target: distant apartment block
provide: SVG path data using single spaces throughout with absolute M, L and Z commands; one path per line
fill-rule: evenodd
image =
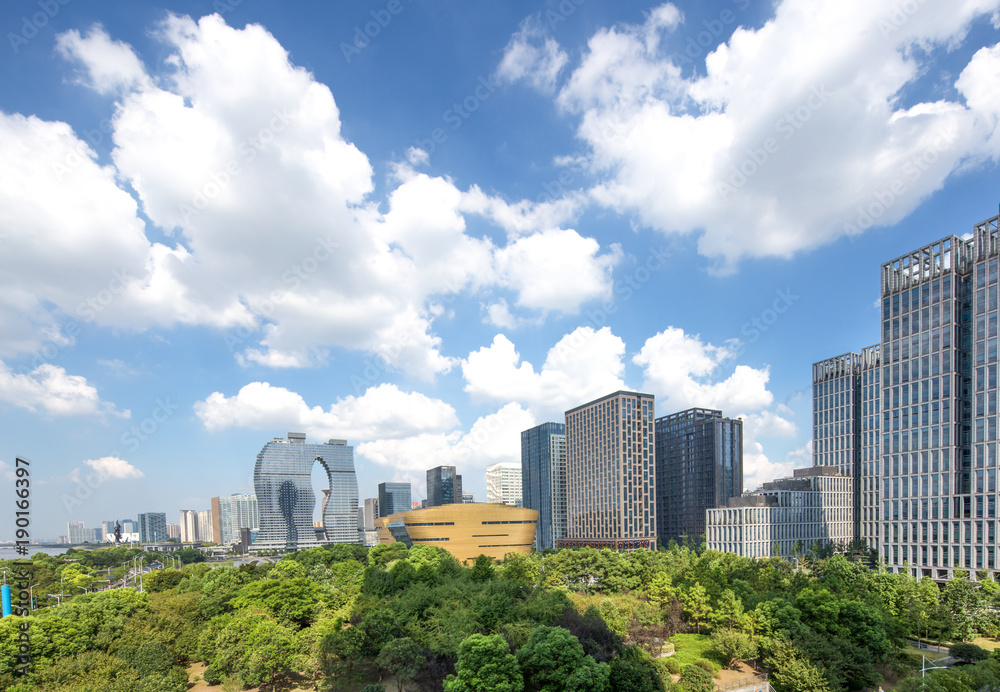
M 93 540 L 93 531 L 85 528 L 84 522 L 73 522 L 71 521 L 67 523 L 67 536 L 70 544 L 80 544 Z
M 833 467 L 813 467 L 795 470 L 793 477 L 765 483 L 759 491 L 730 499 L 728 506 L 706 510 L 706 543 L 708 549 L 761 558 L 775 556 L 790 558 L 797 554 L 804 554 L 814 547 L 832 543 L 844 545 L 850 542 L 853 530 L 853 485 L 851 477 L 842 475 Z
M 179 523 L 166 523 L 167 536 L 169 540 L 175 538 L 180 539 L 181 527 Z
M 180 510 L 179 535 L 181 542 L 194 542 L 199 540 L 198 533 L 198 512 L 194 510 Z
M 487 503 L 503 504 L 522 507 L 522 469 L 519 463 L 502 462 L 486 466 Z
M 671 540 L 679 542 L 686 538 L 699 545 L 705 535 L 705 510 L 724 506 L 729 498 L 741 495 L 743 488 L 743 428 L 741 420 L 725 418 L 720 410 L 693 408 L 655 419 L 656 491 L 657 526 L 660 545 L 666 545 Z
M 236 494 L 229 496 L 215 497 L 211 499 L 212 508 L 204 518 L 212 524 L 212 541 L 220 545 L 230 545 L 240 541 L 240 529 L 247 528 L 257 532 L 260 525 L 260 518 L 258 502 L 255 494 Z
M 379 498 L 365 498 L 363 506 L 359 507 L 359 529 L 361 532 L 361 539 L 364 546 L 371 547 L 378 544 L 377 521 L 380 515 L 381 502 Z M 405 506 L 401 511 L 408 511 L 409 507 L 409 501 Z M 382 484 L 379 485 L 380 496 L 382 493 Z M 407 494 L 409 489 L 407 486 Z
M 567 497 L 568 535 L 558 542 L 561 547 L 589 546 L 619 550 L 655 549 L 657 544 L 656 522 L 654 396 L 642 393 L 619 391 L 566 411 Z
M 211 510 L 202 510 L 197 512 L 197 539 L 203 542 L 212 543 L 217 542 L 213 533 L 213 520 Z
M 433 507 L 447 504 L 460 503 L 464 502 L 462 487 L 462 476 L 456 473 L 456 466 L 439 466 L 426 471 L 427 497 L 427 507 Z
M 139 541 L 142 543 L 159 543 L 166 542 L 168 537 L 166 523 L 166 517 L 165 513 L 146 513 L 138 515 L 138 525 Z
M 378 511 L 374 518 L 402 511 L 408 511 L 411 507 L 411 484 L 407 482 L 384 482 L 378 484 L 378 495 L 377 499 Z M 365 525 L 374 527 L 374 523 Z
M 539 511 L 538 528 L 536 535 L 536 550 L 557 549 L 559 540 L 567 536 L 566 427 L 564 423 L 549 422 L 521 432 L 521 466 L 523 507 Z

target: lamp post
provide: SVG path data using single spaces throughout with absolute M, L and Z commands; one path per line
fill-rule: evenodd
M 85 594 L 88 593 L 88 589 L 85 587 L 78 586 L 75 588 L 79 588 L 83 590 Z
M 29 599 L 32 611 L 35 609 L 33 597 L 33 587 L 38 585 L 41 583 L 37 583 L 32 585 L 29 587 Z
M 925 687 L 925 683 L 924 680 L 926 671 L 936 669 L 945 669 L 950 666 L 934 666 L 926 667 L 926 656 L 922 655 L 921 686 L 922 691 Z

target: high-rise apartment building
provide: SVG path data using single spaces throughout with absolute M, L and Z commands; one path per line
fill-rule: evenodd
M 380 511 L 381 503 L 379 498 L 365 498 L 363 506 L 359 507 L 359 530 L 361 533 L 361 539 L 364 546 L 371 547 L 378 544 L 377 524 L 376 520 L 381 516 Z M 409 501 L 406 505 L 402 506 L 400 511 L 409 511 Z M 380 484 L 379 489 L 381 496 L 383 488 L 381 487 L 386 484 Z M 405 484 L 407 487 L 407 495 L 409 491 L 409 484 Z
M 680 542 L 687 537 L 699 545 L 705 534 L 706 509 L 724 506 L 729 498 L 741 496 L 743 480 L 742 447 L 743 439 L 742 420 L 723 417 L 722 411 L 712 409 L 693 408 L 656 419 L 655 426 L 656 522 L 660 544 L 665 546 L 671 539 Z
M 146 513 L 138 515 L 138 525 L 139 541 L 142 543 L 155 543 L 166 542 L 168 537 L 166 523 L 166 517 L 165 513 Z
M 620 550 L 655 549 L 657 541 L 656 523 L 654 397 L 649 394 L 619 391 L 566 411 L 567 501 L 567 537 L 558 542 L 563 547 L 588 546 Z
M 399 512 L 408 511 L 411 507 L 411 484 L 407 482 L 384 482 L 378 484 L 377 512 L 374 518 Z M 366 524 L 366 526 L 374 528 L 374 523 Z
M 213 532 L 213 519 L 211 510 L 203 510 L 197 512 L 197 539 L 200 541 L 210 543 L 216 542 Z
M 230 545 L 240 541 L 241 534 L 239 530 L 246 528 L 257 531 L 260 526 L 260 516 L 257 498 L 256 494 L 234 494 L 230 496 L 212 497 L 211 502 L 212 509 L 203 513 L 199 512 L 199 523 L 203 522 L 210 523 L 211 529 L 211 541 L 221 545 Z M 210 540 L 206 537 L 199 540 Z
M 93 537 L 93 531 L 85 528 L 84 522 L 75 522 L 71 521 L 67 523 L 67 536 L 70 544 L 80 544 L 91 541 Z
M 169 540 L 175 538 L 180 539 L 181 528 L 179 523 L 167 523 L 166 526 L 167 536 Z
M 853 528 L 851 540 L 864 542 L 869 549 L 876 548 L 878 540 L 878 475 L 874 473 L 879 458 L 880 394 L 880 345 L 874 345 L 856 353 L 847 353 L 815 363 L 813 367 L 813 465 L 834 467 L 843 475 L 852 477 L 853 508 L 852 517 Z
M 456 466 L 439 466 L 427 471 L 426 479 L 427 487 L 427 508 L 446 504 L 463 503 L 462 476 L 456 473 Z
M 727 506 L 706 510 L 706 548 L 749 557 L 763 557 L 780 556 L 789 558 L 832 543 L 839 545 L 849 540 L 853 530 L 853 486 L 851 477 L 844 476 L 831 466 L 795 469 L 792 477 L 763 484 L 762 488 L 747 495 L 731 498 Z
M 504 504 L 520 507 L 522 506 L 522 469 L 519 463 L 500 462 L 486 467 L 487 503 Z
M 557 549 L 559 540 L 566 537 L 567 516 L 566 441 L 564 423 L 548 422 L 521 432 L 521 445 L 522 498 L 523 506 L 539 512 L 538 529 L 536 533 L 536 550 Z
M 199 540 L 198 529 L 198 513 L 194 510 L 180 510 L 180 540 L 185 543 L 190 542 L 194 542 Z
M 358 490 L 353 457 L 353 447 L 347 446 L 346 440 L 332 439 L 323 444 L 307 444 L 303 433 L 288 433 L 288 439 L 276 438 L 266 444 L 257 457 L 254 473 L 254 481 L 260 516 L 260 528 L 253 549 L 282 549 L 293 550 L 312 547 L 325 543 L 359 543 L 357 522 Z M 315 462 L 320 463 L 326 473 L 329 493 L 322 501 L 321 532 L 314 531 L 312 520 L 317 498 L 312 488 L 311 472 Z

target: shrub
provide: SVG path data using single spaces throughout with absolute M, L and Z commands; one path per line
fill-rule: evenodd
M 674 674 L 679 674 L 681 668 L 680 664 L 677 659 L 673 658 L 666 658 L 665 661 L 665 666 L 669 673 Z
M 705 658 L 700 658 L 695 661 L 694 665 L 695 665 L 704 670 L 713 676 L 720 670 L 720 666 L 717 664 Z
M 972 663 L 984 660 L 989 657 L 989 652 L 981 647 L 968 643 L 957 643 L 949 648 L 949 655 L 957 660 Z

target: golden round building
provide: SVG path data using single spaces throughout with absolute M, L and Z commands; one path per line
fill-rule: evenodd
M 446 549 L 464 564 L 470 563 L 481 554 L 500 560 L 509 552 L 530 553 L 534 546 L 539 511 L 509 505 L 485 503 L 465 503 L 445 505 L 397 513 L 375 520 L 380 543 L 404 542 L 408 545 L 432 545 Z

